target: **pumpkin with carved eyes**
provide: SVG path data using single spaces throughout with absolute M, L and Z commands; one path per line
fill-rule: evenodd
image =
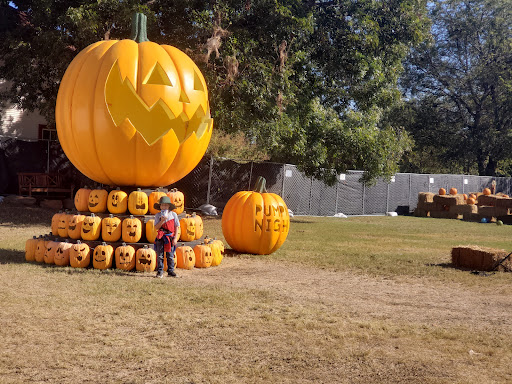
M 198 244 L 193 248 L 195 255 L 195 267 L 198 268 L 207 268 L 211 266 L 212 265 L 213 257 L 211 249 L 207 244 Z
M 49 241 L 46 246 L 45 254 L 43 259 L 46 264 L 54 264 L 54 259 L 55 251 L 56 251 L 59 244 L 59 242 L 53 241 Z
M 167 195 L 165 194 L 167 193 L 160 191 L 155 191 L 151 192 L 148 198 L 149 213 L 154 215 L 161 210 L 158 209 L 154 207 L 155 203 L 159 203 L 160 198 Z
M 140 220 L 132 215 L 130 217 L 123 220 L 122 225 L 122 238 L 124 242 L 131 243 L 136 243 L 141 239 L 142 235 L 142 224 Z
M 108 191 L 101 189 L 95 189 L 90 192 L 89 196 L 89 200 L 88 207 L 90 212 L 99 213 L 107 211 L 107 205 Z
M 128 197 L 127 193 L 117 188 L 116 190 L 112 190 L 109 194 L 107 200 L 107 208 L 110 213 L 117 214 L 121 214 L 126 212 L 128 207 Z
M 81 238 L 81 234 L 82 224 L 86 216 L 84 215 L 78 214 L 74 214 L 76 215 L 71 215 L 68 222 L 68 236 L 72 239 L 79 239 Z
M 137 14 L 134 23 L 133 40 L 103 40 L 90 45 L 80 52 L 70 64 L 61 82 L 56 103 L 56 123 L 59 140 L 65 153 L 72 163 L 86 176 L 96 181 L 107 185 L 155 187 L 169 185 L 182 178 L 195 168 L 205 153 L 212 132 L 213 122 L 211 118 L 206 83 L 198 67 L 185 53 L 172 46 L 156 44 L 147 40 L 145 15 Z
M 89 211 L 89 195 L 91 191 L 90 189 L 86 188 L 81 188 L 75 193 L 74 203 L 76 210 L 80 212 L 85 212 Z
M 193 249 L 189 246 L 182 245 L 182 246 L 176 248 L 176 267 L 183 269 L 193 269 L 195 265 L 195 254 Z
M 102 244 L 95 247 L 93 254 L 93 266 L 95 269 L 99 269 L 103 270 L 108 269 L 112 267 L 113 256 L 114 252 L 113 247 L 105 242 L 102 243 Z
M 60 220 L 62 215 L 64 215 L 66 214 L 61 211 L 60 211 L 52 216 L 51 227 L 51 232 L 53 236 L 59 236 L 59 232 L 58 234 Z
M 201 217 L 195 213 L 194 214 L 193 212 L 192 217 L 195 221 L 195 238 L 196 240 L 201 238 L 203 235 L 203 221 Z
M 222 230 L 227 243 L 237 252 L 256 254 L 270 254 L 279 249 L 286 239 L 289 231 L 290 221 L 287 205 L 279 195 L 272 193 L 267 193 L 265 186 L 266 182 L 264 178 L 258 177 L 254 191 L 241 191 L 232 196 L 225 206 L 222 216 Z
M 116 248 L 115 253 L 115 258 L 116 268 L 123 270 L 129 271 L 134 269 L 136 261 L 135 254 L 135 249 L 131 246 L 124 243 L 122 245 Z
M 190 215 L 187 214 L 187 215 L 180 220 L 181 234 L 179 239 L 182 241 L 191 241 L 195 240 L 196 226 L 196 222 L 194 218 Z
M 58 231 L 58 236 L 63 237 L 68 237 L 68 232 L 69 222 L 72 216 L 72 215 L 64 213 L 59 216 Z
M 101 218 L 92 213 L 90 216 L 85 217 L 82 223 L 81 231 L 81 235 L 82 239 L 91 241 L 100 239 L 101 229 Z
M 81 243 L 78 239 L 77 243 L 72 245 L 69 251 L 70 262 L 70 266 L 76 268 L 85 268 L 89 266 L 90 262 L 90 248 L 87 244 Z
M 69 265 L 70 257 L 70 249 L 72 245 L 71 243 L 65 242 L 59 242 L 59 244 L 55 252 L 54 259 L 54 261 L 55 265 L 62 266 L 67 266 Z
M 25 244 L 25 260 L 28 261 L 35 261 L 35 253 L 37 246 L 38 239 L 34 235 L 32 239 L 28 239 Z
M 47 245 L 49 241 L 47 238 L 39 238 L 37 243 L 36 248 L 34 255 L 34 257 L 35 261 L 40 263 L 44 262 L 44 257 L 47 247 Z
M 109 217 L 102 219 L 102 229 L 101 231 L 102 235 L 102 239 L 107 242 L 116 242 L 121 238 L 122 232 L 121 220 L 117 217 L 116 217 L 111 214 L 110 213 Z
M 154 250 L 146 245 L 145 244 L 143 248 L 139 248 L 136 252 L 136 270 L 144 272 L 153 272 L 156 268 L 156 254 Z
M 142 188 L 138 188 L 137 190 L 130 193 L 128 200 L 128 206 L 129 212 L 133 215 L 145 215 L 148 211 L 148 203 L 149 203 L 147 194 L 140 189 Z
M 212 253 L 212 262 L 211 266 L 218 266 L 222 262 L 223 258 L 224 247 L 222 241 L 218 240 L 212 240 L 207 243 L 207 244 L 210 248 Z
M 176 189 L 172 189 L 171 191 L 167 193 L 167 194 L 171 201 L 176 207 L 173 211 L 179 214 L 183 213 L 184 209 L 184 194 Z

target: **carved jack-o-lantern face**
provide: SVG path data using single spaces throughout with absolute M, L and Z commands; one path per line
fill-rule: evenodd
M 195 219 L 190 216 L 191 215 L 186 215 L 185 217 L 180 220 L 181 233 L 180 238 L 181 241 L 191 241 L 195 240 L 195 229 L 196 223 Z
M 55 252 L 54 259 L 55 266 L 56 265 L 61 266 L 65 266 L 69 265 L 70 257 L 70 249 L 72 245 L 71 243 L 61 242 L 60 242 Z
M 136 260 L 135 257 L 135 250 L 132 246 L 124 244 L 116 248 L 115 252 L 116 268 L 129 271 L 134 269 Z
M 145 215 L 148 210 L 148 197 L 146 193 L 142 191 L 139 187 L 137 190 L 130 193 L 128 200 L 128 209 L 132 215 Z
M 84 240 L 95 240 L 99 239 L 101 231 L 101 218 L 92 214 L 89 216 L 85 217 L 82 223 L 81 235 Z
M 131 243 L 136 243 L 141 239 L 142 235 L 142 225 L 141 221 L 137 218 L 131 216 L 123 220 L 122 225 L 122 238 L 124 242 Z
M 154 205 L 159 202 L 161 197 L 166 196 L 165 192 L 158 191 L 154 191 L 149 195 L 148 200 L 149 208 L 149 212 L 154 215 L 155 214 L 160 210 L 156 209 Z
M 222 254 L 224 251 L 223 243 L 219 240 L 212 240 L 214 241 L 210 241 L 207 245 L 210 247 L 212 254 L 212 266 L 218 266 L 222 262 L 223 256 Z
M 47 264 L 54 264 L 54 259 L 55 253 L 59 244 L 58 242 L 57 242 L 52 241 L 48 242 L 46 246 L 46 250 L 44 256 L 44 262 Z
M 203 222 L 202 218 L 194 213 L 193 212 L 192 217 L 195 221 L 195 238 L 196 240 L 202 237 L 203 233 Z
M 68 226 L 68 237 L 69 237 L 73 239 L 79 239 L 81 238 L 81 234 L 82 224 L 86 216 L 82 215 L 72 215 L 69 219 Z
M 194 168 L 203 156 L 211 136 L 213 122 L 210 115 L 206 83 L 199 69 L 186 54 L 174 47 L 156 44 L 143 39 L 138 43 L 132 40 L 111 40 L 94 43 L 80 52 L 70 65 L 61 82 L 56 105 L 56 120 L 59 139 L 67 156 L 80 171 L 92 179 L 107 185 L 154 186 L 169 185 L 185 176 Z M 146 36 L 145 23 L 140 22 L 137 36 Z M 76 132 L 85 132 L 84 139 L 80 138 L 80 145 L 76 145 Z M 96 94 L 102 97 L 84 97 Z M 87 135 L 89 128 L 95 134 Z M 149 168 L 142 164 L 153 164 Z M 134 154 L 128 157 L 126 153 Z M 93 76 L 96 80 L 90 81 Z
M 77 243 L 72 245 L 69 252 L 70 259 L 70 263 L 71 267 L 78 268 L 85 268 L 89 266 L 90 262 L 90 249 L 88 245 L 84 244 L 77 240 Z
M 199 244 L 194 247 L 195 259 L 195 267 L 200 268 L 207 268 L 211 266 L 213 259 L 212 253 L 210 247 L 207 245 L 203 244 Z
M 114 190 L 109 193 L 107 201 L 107 207 L 109 212 L 117 214 L 125 213 L 128 207 L 128 197 L 127 193 L 123 191 L 118 189 L 119 190 Z
M 156 254 L 154 250 L 146 246 L 143 248 L 139 248 L 136 253 L 136 271 L 153 272 L 156 268 Z
M 170 199 L 172 204 L 174 204 L 176 208 L 173 211 L 177 213 L 177 214 L 181 214 L 184 210 L 184 194 L 176 189 L 173 189 L 167 194 Z
M 188 269 L 193 269 L 195 265 L 195 254 L 193 250 L 190 246 L 181 246 L 176 248 L 176 253 L 177 265 L 176 263 L 177 268 Z
M 112 267 L 113 253 L 113 246 L 109 245 L 104 242 L 102 245 L 99 245 L 94 248 L 93 259 L 93 267 L 96 269 L 100 269 L 104 270 Z
M 35 253 L 34 258 L 36 262 L 44 262 L 44 256 L 46 251 L 47 245 L 49 241 L 44 239 L 39 239 L 41 240 L 38 240 Z
M 102 221 L 102 239 L 105 241 L 114 242 L 118 241 L 121 237 L 122 233 L 121 220 L 111 214 L 110 217 L 104 218 Z
M 100 212 L 105 212 L 107 208 L 107 204 L 108 192 L 105 190 L 99 189 L 95 189 L 90 192 L 89 197 L 89 203 L 88 205 L 89 211 L 97 213 Z
M 68 232 L 69 222 L 72 216 L 72 215 L 65 214 L 61 214 L 59 219 L 58 228 L 58 235 L 61 237 L 68 237 Z

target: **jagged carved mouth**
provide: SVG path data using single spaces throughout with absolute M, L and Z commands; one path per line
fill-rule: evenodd
M 113 64 L 108 76 L 105 87 L 105 100 L 110 114 L 115 124 L 119 127 L 127 118 L 150 147 L 171 130 L 173 130 L 180 144 L 185 141 L 194 131 L 198 138 L 202 137 L 212 123 L 210 116 L 210 111 L 204 111 L 200 104 L 191 119 L 183 112 L 177 116 L 172 112 L 170 107 L 160 98 L 157 102 L 150 106 L 138 95 L 133 85 L 127 77 L 123 81 L 118 61 Z M 173 87 L 160 64 L 156 63 L 151 75 L 142 83 Z M 194 81 L 194 91 L 206 92 L 200 81 Z M 189 103 L 187 95 L 182 91 L 178 102 Z M 160 82 L 155 82 L 155 78 L 161 78 Z
M 135 237 L 136 236 L 136 232 L 130 232 L 128 233 L 129 237 Z
M 139 260 L 139 264 L 149 265 L 151 264 L 151 260 L 143 258 L 140 258 Z
M 76 229 L 76 225 L 69 225 L 68 230 L 71 230 L 72 231 Z

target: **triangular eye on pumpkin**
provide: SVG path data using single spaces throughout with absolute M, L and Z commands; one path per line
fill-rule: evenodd
M 139 248 L 136 252 L 136 270 L 144 272 L 153 272 L 156 268 L 156 254 L 154 250 L 146 245 L 142 248 Z
M 89 197 L 89 201 L 88 205 L 89 211 L 96 213 L 105 212 L 107 209 L 107 205 L 108 191 L 101 189 L 95 189 L 90 192 Z
M 54 261 L 55 265 L 62 266 L 68 266 L 70 262 L 70 250 L 72 246 L 72 244 L 67 242 L 60 242 L 55 253 L 54 257 Z
M 70 266 L 76 268 L 85 268 L 89 266 L 90 262 L 90 249 L 88 245 L 84 243 L 82 243 L 78 239 L 77 243 L 72 245 L 69 252 L 70 260 Z
M 158 85 L 171 86 L 172 88 L 173 84 L 171 82 L 171 81 L 159 62 L 156 62 L 155 65 L 147 77 L 143 82 L 143 84 L 149 84 Z
M 59 244 L 60 243 L 53 241 L 49 241 L 46 246 L 46 250 L 44 256 L 44 262 L 47 264 L 54 264 L 54 259 L 55 253 Z
M 123 220 L 122 225 L 122 238 L 124 242 L 129 243 L 135 243 L 141 240 L 142 234 L 142 224 L 140 220 L 132 215 L 130 217 Z

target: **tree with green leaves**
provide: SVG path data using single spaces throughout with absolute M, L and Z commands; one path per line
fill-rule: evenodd
M 364 169 L 364 180 L 393 175 L 402 152 L 412 145 L 407 134 L 388 123 L 384 115 L 401 98 L 396 84 L 404 60 L 410 49 L 422 40 L 428 24 L 425 1 L 407 0 L 378 1 L 264 0 L 219 0 L 206 2 L 194 0 L 153 0 L 145 2 L 112 0 L 96 1 L 18 0 L 12 1 L 0 0 L 2 14 L 9 15 L 10 27 L 2 30 L 0 72 L 13 86 L 3 96 L 30 110 L 38 109 L 53 124 L 53 114 L 58 86 L 66 67 L 75 55 L 89 44 L 102 39 L 119 39 L 129 37 L 130 15 L 139 10 L 148 16 L 148 38 L 156 43 L 173 45 L 184 51 L 198 63 L 209 84 L 211 107 L 216 129 L 228 135 L 238 135 L 241 131 L 248 142 L 260 148 L 270 160 L 297 164 L 307 174 L 334 183 L 336 174 L 351 169 Z
M 401 111 L 402 124 L 414 138 L 416 145 L 415 151 L 416 160 L 412 159 L 411 164 L 422 162 L 429 156 L 437 159 L 438 164 L 450 164 L 449 169 L 470 173 L 475 170 L 481 175 L 497 175 L 501 163 L 509 163 L 512 155 L 509 150 L 512 140 L 512 0 L 448 0 L 435 2 L 430 10 L 432 22 L 431 39 L 413 52 L 409 60 L 403 84 L 410 98 Z M 416 156 L 421 152 L 425 156 Z

